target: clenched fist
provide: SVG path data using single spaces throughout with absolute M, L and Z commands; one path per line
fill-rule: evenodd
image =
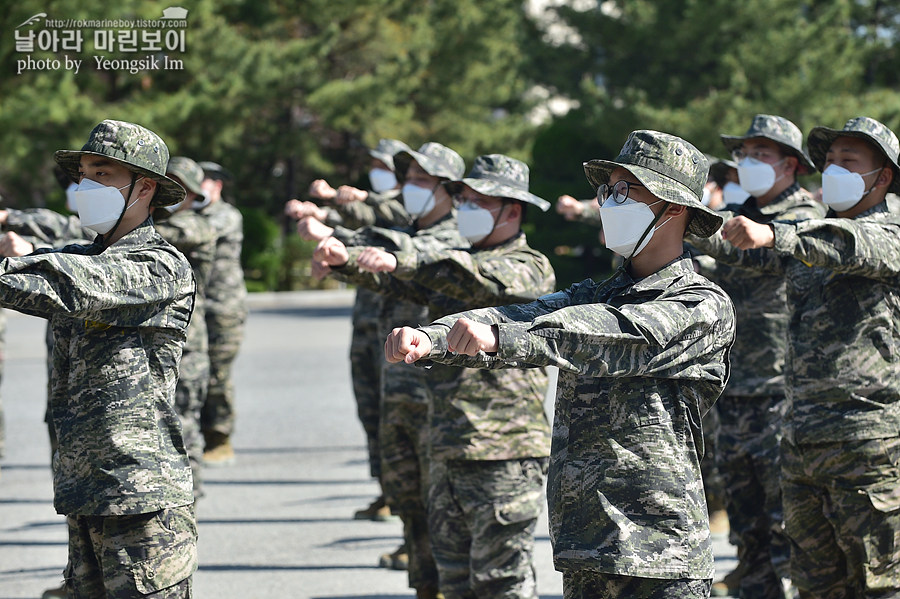
M 744 216 L 737 216 L 726 222 L 722 228 L 722 238 L 741 250 L 753 249 L 767 247 L 774 247 L 774 231 L 769 225 L 758 223 Z
M 449 352 L 474 356 L 481 351 L 488 353 L 496 353 L 499 345 L 498 332 L 492 325 L 475 322 L 464 318 L 459 318 L 450 330 L 447 336 Z
M 421 331 L 410 327 L 394 328 L 387 338 L 385 344 L 385 356 L 387 361 L 391 363 L 397 363 L 402 361 L 408 364 L 412 364 L 430 353 L 432 348 L 432 343 L 428 335 Z

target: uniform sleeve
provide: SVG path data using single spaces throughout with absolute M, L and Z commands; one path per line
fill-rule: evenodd
M 900 223 L 863 221 L 839 218 L 827 218 L 790 224 L 777 222 L 773 225 L 775 236 L 775 250 L 802 261 L 809 266 L 824 267 L 839 273 L 856 275 L 874 279 L 895 279 L 900 273 Z
M 518 252 L 492 257 L 482 260 L 475 254 L 462 250 L 444 250 L 416 253 L 413 266 L 410 254 L 398 255 L 398 268 L 395 274 L 398 278 L 413 281 L 429 289 L 433 292 L 465 302 L 469 305 L 491 306 L 530 301 L 543 293 L 551 292 L 555 284 L 555 276 L 548 261 L 536 253 Z
M 784 274 L 787 262 L 780 253 L 771 248 L 764 248 L 748 250 L 740 250 L 722 238 L 718 232 L 707 238 L 700 237 L 693 235 L 686 235 L 685 240 L 693 247 L 720 263 L 735 267 L 749 269 L 770 274 Z
M 58 247 L 75 243 L 89 242 L 97 236 L 90 231 L 82 228 L 79 218 L 73 215 L 67 216 L 48 209 L 37 209 L 21 210 L 9 209 L 7 220 L 4 229 L 28 238 L 31 243 L 54 247 Z
M 18 258 L 6 258 L 0 262 L 0 304 L 24 313 L 48 319 L 57 314 L 88 320 L 112 326 L 145 326 L 158 315 L 160 305 L 193 293 L 193 278 L 189 268 L 178 268 L 175 264 L 155 259 L 155 255 L 145 261 L 129 260 L 125 263 L 112 259 L 98 260 L 96 256 L 57 252 L 51 252 Z M 166 322 L 157 322 L 156 326 L 168 326 Z
M 384 228 L 408 226 L 411 222 L 408 214 L 405 210 L 402 203 L 393 198 L 384 195 L 369 193 L 366 200 L 335 206 L 334 210 L 339 214 L 341 223 L 349 229 L 357 229 L 368 226 L 374 226 Z
M 390 297 L 426 306 L 429 302 L 429 290 L 411 281 L 400 280 L 389 273 L 374 273 L 361 270 L 356 260 L 365 248 L 356 246 L 347 247 L 349 257 L 347 263 L 341 267 L 333 268 L 332 273 L 336 279 L 354 284 L 360 287 L 381 293 Z
M 580 222 L 602 228 L 602 222 L 600 215 L 599 205 L 596 199 L 592 199 L 590 200 L 581 200 L 580 202 L 583 208 L 580 217 Z
M 645 376 L 664 378 L 724 380 L 724 371 L 713 377 L 700 364 L 705 362 L 696 358 L 706 355 L 713 355 L 731 346 L 734 332 L 734 316 L 731 304 L 726 295 L 709 291 L 699 292 L 686 289 L 665 298 L 616 308 L 605 304 L 590 304 L 569 306 L 537 318 L 532 323 L 502 323 L 498 325 L 499 337 L 498 357 L 505 360 L 516 359 L 538 366 L 552 365 L 588 376 L 620 377 Z

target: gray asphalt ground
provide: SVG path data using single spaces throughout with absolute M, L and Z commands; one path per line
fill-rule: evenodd
M 200 568 L 194 578 L 194 596 L 200 599 L 265 599 L 298 598 L 390 599 L 413 596 L 404 573 L 376 568 L 378 555 L 394 550 L 402 540 L 399 521 L 381 523 L 351 520 L 354 511 L 367 505 L 377 494 L 377 486 L 369 477 L 362 429 L 357 420 L 349 379 L 348 352 L 352 291 L 254 294 L 243 347 L 234 371 L 239 404 L 235 442 L 237 461 L 233 466 L 206 470 L 206 497 L 198 502 Z M 44 336 L 45 322 L 9 311 L 5 372 L 0 389 L 6 412 L 7 448 L 0 469 L 0 599 L 39 598 L 45 589 L 59 585 L 68 552 L 64 519 L 53 511 L 48 439 L 43 419 L 46 388 Z M 536 555 L 539 592 L 543 599 L 562 598 L 561 576 L 553 568 L 545 514 L 538 526 Z M 735 566 L 734 551 L 723 537 L 714 538 L 718 578 Z

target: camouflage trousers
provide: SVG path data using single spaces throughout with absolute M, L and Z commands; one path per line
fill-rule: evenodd
M 369 460 L 370 473 L 373 478 L 380 479 L 381 473 L 381 462 L 379 444 L 380 398 L 381 380 L 381 365 L 384 361 L 384 339 L 379 335 L 377 322 L 361 320 L 353 323 L 350 353 L 351 376 L 354 394 L 357 405 L 357 413 L 366 435 Z
M 175 407 L 182 425 L 182 435 L 192 469 L 194 498 L 202 496 L 202 471 L 204 443 L 200 428 L 201 411 L 206 397 L 209 375 L 209 360 L 206 352 L 184 351 L 179 366 L 179 376 L 175 393 Z
M 613 575 L 587 570 L 563 571 L 563 599 L 686 599 L 709 598 L 712 581 L 708 579 L 660 579 Z
M 201 412 L 201 427 L 203 432 L 214 432 L 229 436 L 233 434 L 235 418 L 234 389 L 232 378 L 232 367 L 242 341 L 244 325 L 242 321 L 237 321 L 227 326 L 211 321 L 208 315 L 210 375 L 207 396 Z
M 782 599 L 789 595 L 786 589 L 790 576 L 790 546 L 784 533 L 781 485 L 780 445 L 782 436 L 782 425 L 787 404 L 783 396 L 741 397 L 723 395 L 716 403 L 721 423 L 717 440 L 717 468 L 724 483 L 726 506 L 730 524 L 732 540 L 737 547 L 743 573 L 740 586 L 740 598 Z
M 720 420 L 716 404 L 703 416 L 702 422 L 704 445 L 704 454 L 700 464 L 707 505 L 710 513 L 725 508 L 725 496 L 724 483 L 716 465 L 716 440 L 719 431 Z
M 128 599 L 140 597 L 152 597 L 162 599 L 189 599 L 192 595 L 191 587 L 192 575 L 197 568 L 197 530 L 192 506 L 182 506 L 134 516 L 67 516 L 69 534 L 69 559 L 65 574 L 67 596 L 71 599 Z
M 383 392 L 379 432 L 381 455 L 382 488 L 388 505 L 398 512 L 403 524 L 404 536 L 409 556 L 408 577 L 411 588 L 437 587 L 438 577 L 430 544 L 425 505 L 425 491 L 428 487 L 429 461 L 428 456 L 429 434 L 428 406 L 422 370 L 403 364 L 385 364 L 382 373 Z
M 536 599 L 538 595 L 533 560 L 535 528 L 544 503 L 543 491 L 549 459 L 545 458 L 524 458 L 500 461 L 440 460 L 431 462 L 427 509 L 432 548 L 439 575 L 439 589 L 447 599 L 475 599 L 481 597 L 513 599 Z
M 900 437 L 797 445 L 785 439 L 782 443 L 783 495 L 787 533 L 792 549 L 791 570 L 793 584 L 799 590 L 801 599 L 874 598 L 900 597 Z

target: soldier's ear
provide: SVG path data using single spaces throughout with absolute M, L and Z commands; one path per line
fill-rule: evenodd
M 145 176 L 135 184 L 138 199 L 153 198 L 157 189 L 158 185 L 157 181 Z
M 671 217 L 676 217 L 680 216 L 685 213 L 688 209 L 686 206 L 679 204 L 674 203 L 670 203 L 666 209 L 665 214 Z
M 876 180 L 875 186 L 882 186 L 889 187 L 891 184 L 896 174 L 891 166 L 886 164 L 882 169 L 878 176 Z

